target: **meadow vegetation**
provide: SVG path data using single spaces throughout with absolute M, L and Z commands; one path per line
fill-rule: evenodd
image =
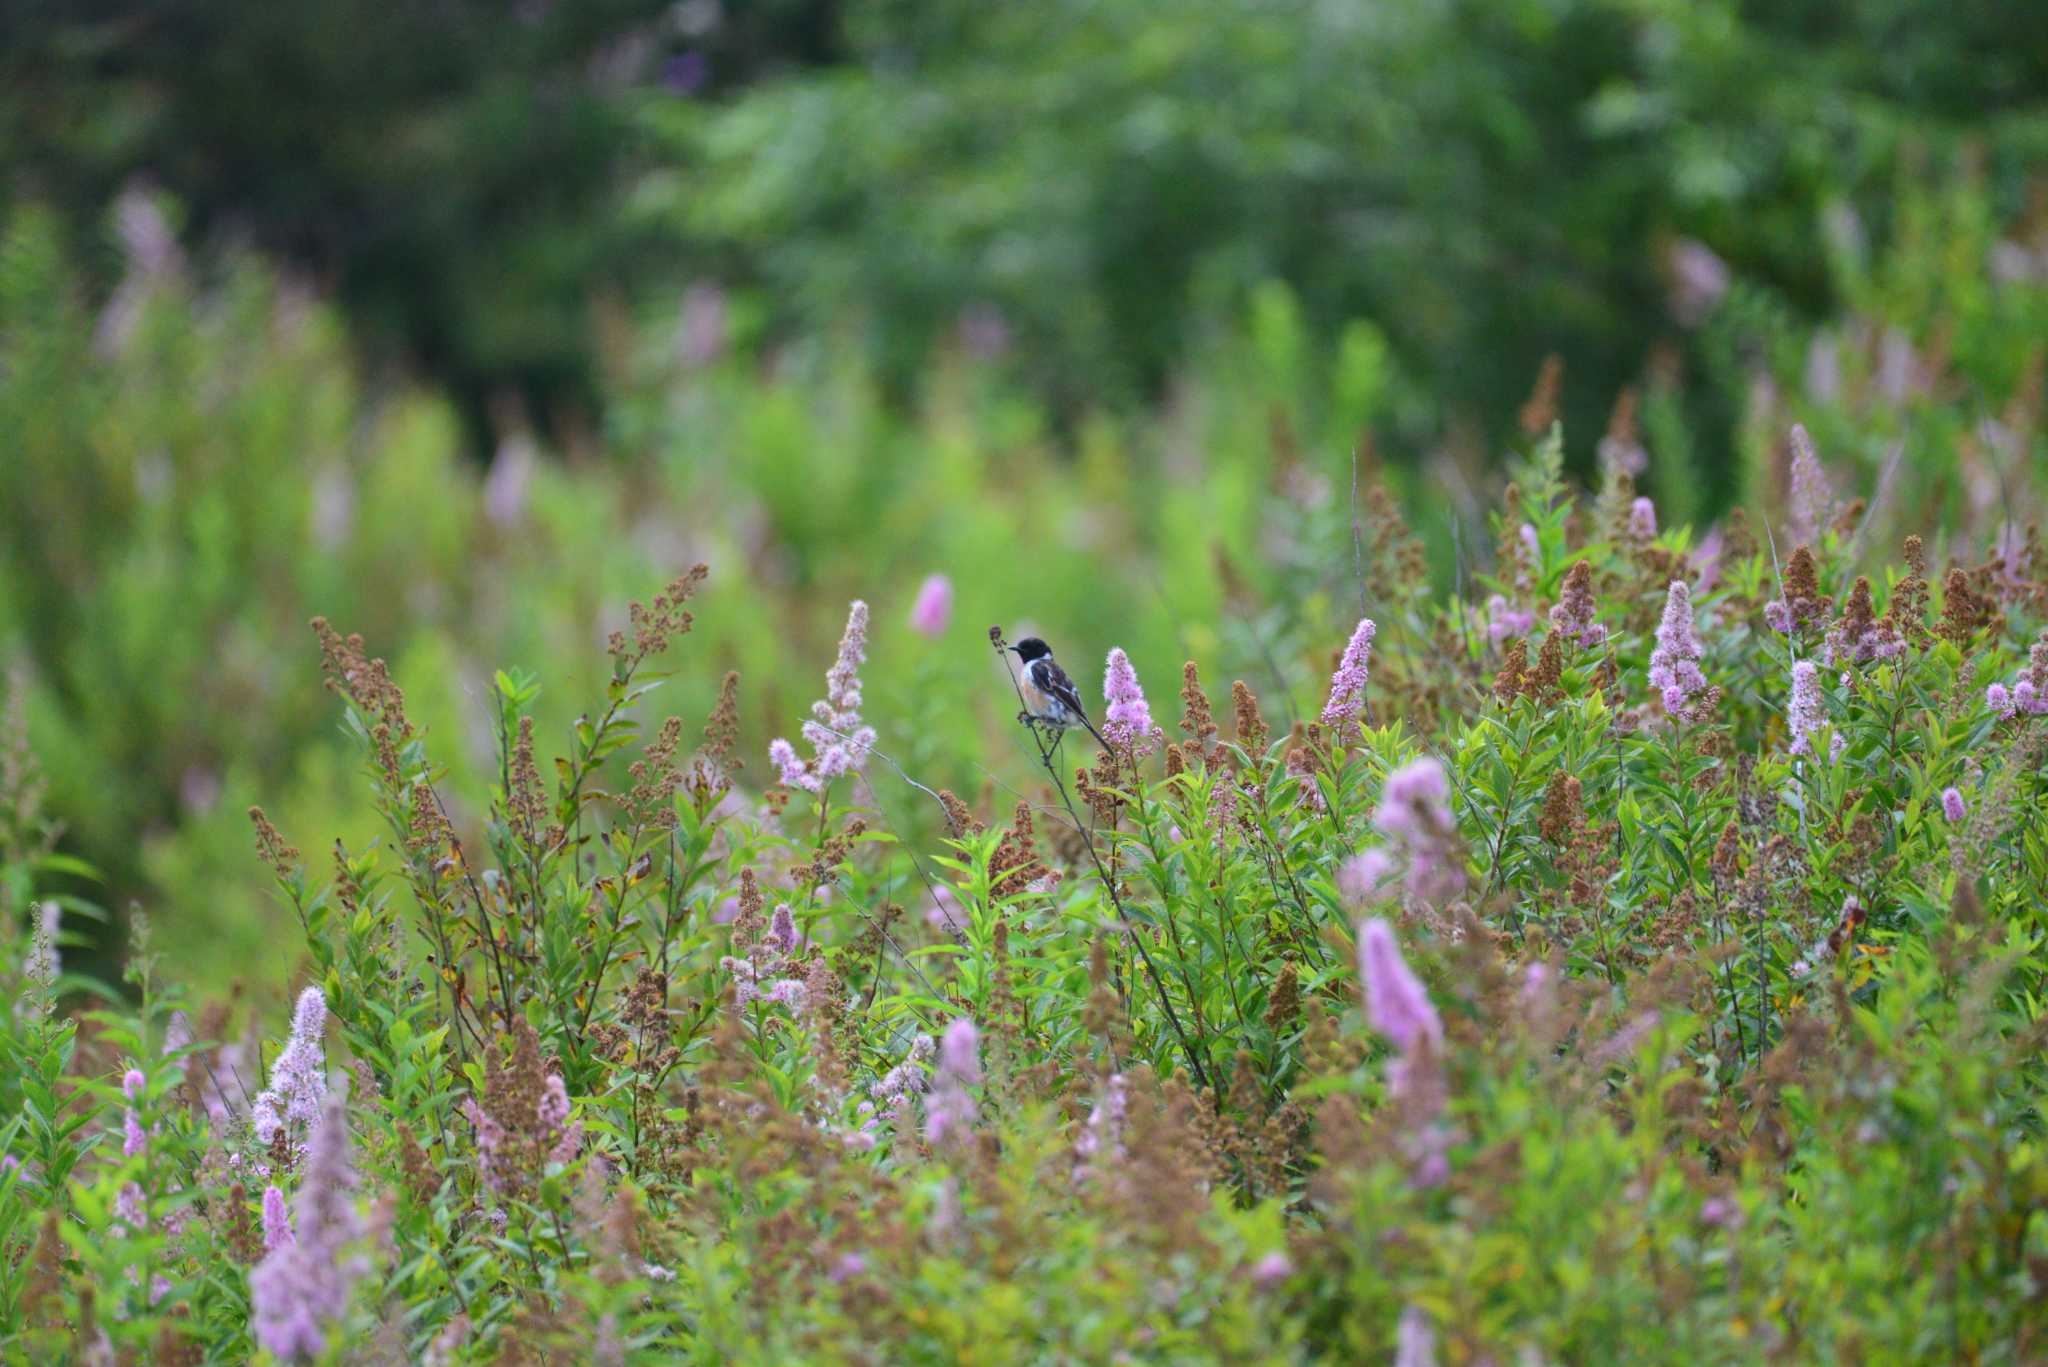
M 1730 490 L 1704 488 L 1688 445 L 1685 369 L 1653 364 L 1596 440 L 1558 423 L 1558 367 L 1497 402 L 1521 434 L 1499 464 L 1451 440 L 1426 459 L 1380 459 L 1361 438 L 1415 394 L 1371 324 L 1320 347 L 1284 287 L 1263 289 L 1156 406 L 1059 414 L 962 347 L 941 349 L 911 406 L 829 337 L 768 352 L 730 345 L 704 311 L 612 339 L 604 433 L 556 459 L 516 435 L 475 475 L 433 394 L 357 382 L 338 318 L 251 259 L 182 262 L 132 200 L 127 283 L 107 299 L 83 287 L 49 218 L 17 213 L 0 248 L 0 414 L 8 442 L 0 626 L 15 656 L 0 784 L 0 1351 L 30 1362 L 2026 1361 L 2047 1354 L 2048 556 L 2040 542 L 2048 243 L 1964 178 L 1902 194 L 1883 248 L 1836 258 L 1848 311 L 1810 328 L 1740 284 L 1716 299 L 1701 336 L 1746 394 Z M 1107 744 L 1021 727 L 1002 644 L 1044 634 L 1082 684 Z

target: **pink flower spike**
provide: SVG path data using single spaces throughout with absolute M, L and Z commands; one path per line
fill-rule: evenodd
M 269 1145 L 281 1127 L 291 1126 L 295 1137 L 307 1133 L 318 1118 L 326 1091 L 326 1069 L 324 1046 L 326 1011 L 324 996 L 317 986 L 303 989 L 295 1007 L 290 1037 L 273 1064 L 269 1087 L 256 1097 L 251 1110 L 253 1132 L 261 1143 Z
M 1440 1043 L 1443 1037 L 1440 1018 L 1429 1000 L 1425 987 L 1405 962 L 1390 925 L 1384 918 L 1372 918 L 1361 925 L 1359 933 L 1359 961 L 1366 1009 L 1370 1024 L 1406 1054 L 1422 1042 Z
M 971 1083 L 980 1081 L 979 1037 L 977 1028 L 971 1018 L 961 1017 L 951 1023 L 942 1036 L 939 1047 L 939 1070 L 963 1082 Z
M 875 729 L 861 722 L 862 687 L 858 669 L 865 660 L 869 615 L 866 602 L 853 601 L 835 662 L 827 674 L 827 696 L 812 705 L 812 719 L 802 723 L 802 735 L 815 752 L 812 760 L 801 761 L 786 738 L 771 742 L 769 755 L 783 784 L 818 793 L 828 781 L 863 767 L 876 739 Z
M 368 1262 L 348 1250 L 366 1232 L 353 1197 L 357 1183 L 341 1097 L 337 1092 L 322 1101 L 308 1146 L 295 1204 L 296 1230 L 292 1241 L 271 1247 L 249 1276 L 252 1309 L 251 1327 L 259 1344 L 281 1359 L 316 1357 L 326 1349 L 330 1334 L 347 1310 L 354 1286 L 368 1270 Z M 269 1226 L 269 1191 L 265 1192 L 266 1222 Z
M 1964 800 L 1958 788 L 1951 786 L 1944 788 L 1941 798 L 1942 807 L 1947 820 L 1953 824 L 1959 824 L 1964 821 L 1967 811 Z
M 926 1109 L 926 1140 L 935 1147 L 959 1140 L 971 1132 L 979 1111 L 968 1088 L 981 1079 L 978 1030 L 971 1019 L 963 1017 L 954 1020 L 943 1034 Z
M 1790 753 L 1796 755 L 1813 754 L 1812 741 L 1826 721 L 1826 711 L 1821 690 L 1817 665 L 1812 660 L 1802 660 L 1793 664 L 1791 690 L 1787 710 L 1787 721 L 1791 736 Z
M 944 634 L 949 622 L 954 600 L 954 591 L 950 577 L 936 572 L 925 579 L 920 589 L 911 613 L 910 622 L 912 629 L 929 638 L 937 639 Z
M 1113 745 L 1130 745 L 1141 756 L 1149 754 L 1158 748 L 1163 732 L 1154 722 L 1131 661 L 1121 646 L 1109 650 L 1106 660 L 1103 690 L 1105 705 L 1103 737 Z
M 1398 1322 L 1394 1367 L 1436 1367 L 1435 1337 L 1431 1321 L 1426 1313 L 1418 1306 L 1410 1305 L 1403 1312 Z
M 1670 582 L 1666 605 L 1656 635 L 1657 645 L 1649 660 L 1648 683 L 1660 696 L 1667 712 L 1700 721 L 1705 710 L 1695 700 L 1710 694 L 1710 686 L 1698 665 L 1703 653 L 1696 631 L 1690 589 L 1683 579 Z
M 1383 849 L 1374 846 L 1352 857 L 1339 866 L 1336 877 L 1337 886 L 1346 901 L 1354 905 L 1362 905 L 1383 895 L 1383 887 L 1395 871 L 1395 860 Z
M 1658 524 L 1655 506 L 1651 499 L 1639 496 L 1633 502 L 1630 509 L 1628 524 L 1629 536 L 1640 541 L 1653 541 L 1657 534 Z
M 1371 618 L 1362 618 L 1351 636 L 1331 681 L 1328 697 L 1320 719 L 1342 737 L 1356 734 L 1364 708 L 1371 650 L 1377 631 L 1376 623 Z
M 272 1251 L 295 1242 L 283 1192 L 277 1185 L 271 1184 L 265 1188 L 262 1199 L 262 1223 L 266 1251 Z

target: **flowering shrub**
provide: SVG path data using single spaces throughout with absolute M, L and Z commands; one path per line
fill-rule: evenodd
M 751 684 L 724 674 L 701 727 L 655 711 L 669 672 L 700 670 L 692 610 L 720 581 L 698 567 L 625 616 L 598 697 L 547 755 L 528 674 L 496 674 L 486 704 L 496 778 L 477 790 L 452 782 L 397 676 L 361 639 L 316 621 L 314 642 L 383 836 L 303 854 L 259 808 L 254 842 L 304 954 L 295 979 L 204 1002 L 165 982 L 145 933 L 119 1004 L 98 1003 L 63 963 L 69 924 L 92 908 L 44 899 L 51 850 L 33 757 L 13 742 L 0 769 L 0 974 L 14 1007 L 0 1023 L 0 1342 L 10 1361 L 1142 1361 L 2033 1360 L 2048 1352 L 2048 1161 L 2040 1130 L 2048 985 L 2048 717 L 2015 697 L 2043 669 L 2048 567 L 2011 538 L 1938 573 L 1917 536 L 1887 565 L 1851 522 L 1825 517 L 1829 474 L 1799 442 L 1789 490 L 1811 530 L 1784 561 L 1737 516 L 1704 537 L 1644 510 L 1617 463 L 1594 498 L 1567 490 L 1555 433 L 1538 439 L 1503 495 L 1502 552 L 1458 594 L 1434 594 L 1393 526 L 1357 554 L 1365 617 L 1331 605 L 1261 694 L 1241 680 L 1220 715 L 1196 660 L 1184 663 L 1177 729 L 1156 722 L 1128 649 L 1106 653 L 1102 745 L 1018 732 L 1028 766 L 974 801 L 924 781 L 861 675 L 881 654 L 854 602 L 820 703 L 758 770 L 734 739 Z M 951 593 L 926 586 L 910 626 L 943 637 Z

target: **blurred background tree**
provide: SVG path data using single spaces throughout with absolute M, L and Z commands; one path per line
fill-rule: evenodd
M 1179 365 L 1266 280 L 1288 282 L 1318 338 L 1361 316 L 1377 324 L 1421 396 L 1386 436 L 1414 450 L 1459 420 L 1503 423 L 1497 396 L 1527 385 L 1546 353 L 1568 357 L 1563 411 L 1574 431 L 1593 428 L 1659 342 L 1682 341 L 1732 269 L 1814 318 L 1834 303 L 1820 230 L 1827 211 L 1861 208 L 1866 231 L 1884 232 L 1883 198 L 1903 156 L 1979 148 L 1994 196 L 2011 210 L 2048 144 L 2048 24 L 2033 7 L 1986 0 L 1746 5 L 1727 0 L 1389 0 L 1385 3 L 1091 0 L 991 6 L 971 0 L 602 0 L 395 6 L 356 0 L 50 6 L 6 0 L 0 152 L 9 198 L 56 204 L 88 245 L 115 190 L 143 175 L 183 205 L 182 238 L 251 240 L 339 294 L 367 351 L 421 369 L 454 393 L 479 439 L 496 396 L 514 394 L 551 430 L 581 430 L 596 413 L 592 300 L 620 294 L 646 305 L 698 275 L 757 290 L 774 336 L 854 319 L 899 395 L 911 391 L 938 341 L 957 332 L 1014 346 L 1017 367 L 1063 411 L 1158 394 Z M 1734 397 L 1709 386 L 1688 391 L 1712 485 L 1724 491 Z
M 274 254 L 344 302 L 371 357 L 421 368 L 450 389 L 479 421 L 496 393 L 515 392 L 547 421 L 588 421 L 596 402 L 590 359 L 589 301 L 659 264 L 663 243 L 630 230 L 615 209 L 636 136 L 629 96 L 643 84 L 704 95 L 834 54 L 831 0 L 768 0 L 735 15 L 658 0 L 581 0 L 565 4 L 465 0 L 397 6 L 365 0 L 176 0 L 163 4 L 5 2 L 0 8 L 0 195 L 59 207 L 80 243 L 90 243 L 114 193 L 137 177 L 172 194 L 183 209 L 185 239 L 246 241 Z

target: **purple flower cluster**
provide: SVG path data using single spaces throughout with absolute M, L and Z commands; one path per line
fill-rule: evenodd
M 535 1150 L 544 1151 L 547 1162 L 563 1164 L 573 1162 L 580 1151 L 583 1135 L 582 1124 L 570 1120 L 572 1105 L 560 1075 L 549 1072 L 534 1105 L 533 1123 L 530 1132 Z M 496 1191 L 507 1192 L 516 1190 L 524 1178 L 519 1164 L 510 1153 L 507 1133 L 497 1119 L 471 1099 L 464 1103 L 464 1113 L 476 1129 L 478 1167 L 486 1184 Z
M 912 1116 L 915 1099 L 927 1090 L 930 1079 L 923 1066 L 935 1054 L 936 1046 L 931 1035 L 919 1034 L 914 1038 L 903 1062 L 892 1068 L 870 1087 L 870 1101 L 861 1102 L 861 1111 L 867 1115 L 861 1133 L 866 1139 L 860 1147 L 873 1148 L 873 1131 L 877 1117 L 887 1120 L 895 1131 L 902 1133 Z
M 722 955 L 719 964 L 733 975 L 736 1004 L 743 1006 L 760 999 L 801 1011 L 807 1000 L 808 986 L 796 973 L 799 968 L 793 957 L 802 939 L 786 902 L 775 909 L 766 932 L 754 944 L 739 946 L 744 956 Z
M 124 1109 L 124 1134 L 123 1153 L 125 1157 L 135 1157 L 141 1155 L 147 1147 L 147 1136 L 141 1124 L 137 1111 L 132 1106 Z M 123 1094 L 131 1102 L 139 1097 L 146 1084 L 145 1076 L 139 1069 L 131 1068 L 126 1071 L 123 1081 Z
M 925 914 L 926 924 L 935 930 L 963 935 L 970 927 L 971 917 L 956 894 L 944 884 L 938 884 L 931 890 Z
M 1992 683 L 1986 690 L 1986 705 L 2006 718 L 2022 715 L 2048 715 L 2048 631 L 2044 635 L 2031 646 L 2028 667 L 2009 689 L 2004 683 Z
M 1535 620 L 1533 612 L 1513 608 L 1504 595 L 1494 594 L 1489 597 L 1486 606 L 1486 624 L 1489 641 L 1497 645 L 1505 639 L 1526 637 L 1532 628 Z
M 813 719 L 804 722 L 801 734 L 815 752 L 811 760 L 800 760 L 789 740 L 780 737 L 770 744 L 770 758 L 783 784 L 819 793 L 829 781 L 863 767 L 877 737 L 874 729 L 861 723 L 862 688 L 858 670 L 865 659 L 869 614 L 866 602 L 853 601 L 834 665 L 827 672 L 827 696 L 813 705 Z
M 1390 1098 L 1400 1107 L 1404 1131 L 1403 1144 L 1411 1163 L 1411 1179 L 1418 1188 L 1436 1185 L 1447 1177 L 1449 1135 L 1441 1120 L 1449 1098 L 1441 1064 L 1442 1023 L 1423 985 L 1403 959 L 1390 924 L 1381 918 L 1372 918 L 1359 926 L 1359 964 L 1366 1015 L 1373 1028 L 1392 1042 L 1398 1052 L 1387 1073 Z
M 971 1018 L 961 1017 L 954 1020 L 943 1033 L 926 1108 L 926 1140 L 935 1147 L 951 1142 L 959 1142 L 972 1131 L 979 1112 L 969 1088 L 981 1080 L 978 1031 Z
M 1375 846 L 1366 849 L 1346 860 L 1337 868 L 1336 881 L 1340 893 L 1351 905 L 1365 905 L 1385 895 L 1385 886 L 1395 871 L 1396 862 L 1385 849 Z
M 1947 786 L 1941 794 L 1941 804 L 1946 819 L 1953 824 L 1961 824 L 1965 819 L 1968 812 L 1962 794 L 1956 786 Z
M 909 619 L 912 629 L 929 638 L 936 639 L 944 634 L 950 619 L 954 598 L 952 581 L 945 574 L 931 574 L 921 586 Z
M 1122 1136 L 1128 1113 L 1128 1098 L 1125 1077 L 1120 1072 L 1107 1076 L 1101 1095 L 1092 1107 L 1074 1146 L 1076 1164 L 1074 1176 L 1077 1182 L 1086 1181 L 1111 1160 L 1122 1158 L 1124 1152 Z
M 1589 649 L 1603 645 L 1606 640 L 1606 628 L 1596 622 L 1597 604 L 1592 590 L 1590 565 L 1581 561 L 1567 575 L 1559 602 L 1551 607 L 1548 619 L 1553 630 Z
M 1657 537 L 1658 521 L 1655 506 L 1650 497 L 1638 496 L 1631 504 L 1627 527 L 1629 538 L 1641 542 L 1653 541 Z
M 327 1347 L 330 1330 L 345 1312 L 354 1286 L 368 1270 L 368 1259 L 346 1252 L 366 1231 L 353 1201 L 356 1182 L 342 1101 L 336 1093 L 325 1098 L 312 1131 L 295 1204 L 296 1228 L 285 1241 L 274 1244 L 251 1272 L 252 1329 L 260 1345 L 282 1360 L 317 1358 Z M 265 1196 L 266 1235 L 272 1234 L 269 1192 Z
M 1377 631 L 1376 623 L 1371 618 L 1361 618 L 1350 638 L 1332 678 L 1326 704 L 1321 714 L 1321 721 L 1342 739 L 1357 735 L 1364 708 L 1371 650 Z
M 264 1191 L 261 1208 L 262 1226 L 266 1251 L 273 1251 L 295 1242 L 283 1191 L 276 1185 L 270 1183 Z
M 1441 762 L 1426 755 L 1388 773 L 1372 823 L 1406 859 L 1406 892 L 1419 901 L 1437 905 L 1457 895 L 1466 884 L 1454 817 L 1449 806 L 1449 780 Z M 1389 866 L 1372 857 L 1377 852 L 1368 850 L 1347 863 L 1345 876 L 1352 882 L 1346 893 L 1359 889 L 1368 897 L 1383 881 Z
M 1264 1255 L 1251 1265 L 1248 1274 L 1253 1285 L 1263 1291 L 1269 1291 L 1284 1283 L 1295 1271 L 1295 1265 L 1285 1252 L 1277 1250 Z
M 1832 491 L 1810 436 L 1802 424 L 1792 425 L 1790 437 L 1792 452 L 1788 506 L 1791 539 L 1794 545 L 1816 545 L 1831 511 Z
M 1431 1320 L 1426 1312 L 1416 1305 L 1410 1305 L 1402 1312 L 1397 1325 L 1397 1337 L 1394 1367 L 1436 1367 L 1435 1336 Z
M 1442 1039 L 1441 1019 L 1429 999 L 1426 989 L 1404 960 L 1390 924 L 1384 918 L 1372 918 L 1360 926 L 1358 945 L 1360 972 L 1367 1017 L 1372 1027 L 1391 1041 L 1402 1054 L 1409 1054 L 1426 1042 L 1439 1045 Z
M 1657 644 L 1649 660 L 1648 683 L 1658 693 L 1668 714 L 1695 719 L 1702 710 L 1699 701 L 1712 691 L 1698 665 L 1703 653 L 1695 629 L 1690 591 L 1684 580 L 1671 581 L 1666 604 L 1656 635 Z
M 273 1064 L 269 1088 L 258 1094 L 252 1106 L 252 1129 L 258 1141 L 268 1147 L 280 1130 L 289 1127 L 295 1136 L 305 1132 L 320 1115 L 327 1088 L 324 1046 L 326 1011 L 324 996 L 318 987 L 307 987 L 297 1000 L 289 1039 Z
M 1105 703 L 1103 738 L 1113 745 L 1130 746 L 1139 757 L 1157 751 L 1163 737 L 1163 730 L 1155 724 L 1131 661 L 1121 646 L 1110 649 L 1106 658 L 1103 692 Z
M 1827 713 L 1820 683 L 1818 666 L 1810 659 L 1794 662 L 1791 672 L 1791 687 L 1787 711 L 1787 720 L 1791 738 L 1789 752 L 1794 755 L 1814 755 L 1813 741 L 1827 721 Z M 1838 733 L 1831 738 L 1829 759 L 1838 758 L 1844 745 L 1844 739 Z

